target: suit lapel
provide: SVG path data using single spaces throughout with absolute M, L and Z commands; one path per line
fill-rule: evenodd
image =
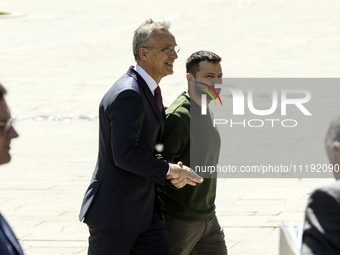
M 161 132 L 162 132 L 164 127 L 165 121 L 165 113 L 164 108 L 163 106 L 163 110 L 161 113 L 160 111 L 157 104 L 155 99 L 150 90 L 148 86 L 144 80 L 133 68 L 134 67 L 130 67 L 127 73 L 131 76 L 136 79 L 141 89 L 140 93 L 145 95 L 155 114 L 161 125 Z
M 12 245 L 12 247 L 16 250 L 19 255 L 23 255 L 24 254 L 17 239 L 15 235 L 6 221 L 0 213 L 0 227 L 4 234 L 8 240 Z

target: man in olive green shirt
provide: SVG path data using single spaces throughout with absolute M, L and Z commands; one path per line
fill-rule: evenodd
M 218 162 L 221 141 L 217 128 L 213 126 L 213 115 L 208 107 L 205 115 L 201 113 L 201 94 L 206 94 L 206 90 L 217 97 L 210 88 L 221 83 L 222 71 L 220 63 L 222 59 L 217 55 L 208 51 L 200 51 L 192 54 L 188 59 L 186 65 L 187 71 L 188 91 L 181 94 L 166 111 L 166 122 L 162 140 L 163 147 L 162 156 L 167 162 L 182 162 L 193 169 L 197 166 L 215 166 Z M 163 222 L 168 235 L 173 255 L 199 254 L 220 255 L 227 254 L 223 231 L 217 220 L 215 213 L 215 203 L 217 175 L 208 173 L 204 182 L 195 186 L 186 185 L 187 179 L 176 179 L 164 185 L 158 187 L 161 208 L 164 216 Z M 207 95 L 207 106 L 211 100 Z M 214 89 L 219 94 L 220 89 Z

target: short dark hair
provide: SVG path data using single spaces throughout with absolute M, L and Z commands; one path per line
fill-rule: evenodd
M 214 63 L 220 63 L 222 60 L 222 58 L 218 56 L 218 55 L 214 53 L 209 51 L 202 50 L 194 53 L 187 59 L 186 66 L 186 72 L 189 73 L 193 74 L 195 76 L 196 74 L 199 70 L 199 63 L 203 61 L 206 61 Z
M 0 100 L 3 100 L 5 95 L 6 95 L 7 91 L 6 90 L 2 85 L 0 82 Z

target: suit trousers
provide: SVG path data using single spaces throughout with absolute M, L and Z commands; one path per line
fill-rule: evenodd
M 168 235 L 169 240 L 173 255 L 227 255 L 227 249 L 226 244 L 224 238 L 224 234 L 222 229 L 218 222 L 217 217 L 215 216 L 208 220 L 200 221 L 187 221 L 175 219 L 168 216 L 164 216 L 163 223 Z
M 89 242 L 88 255 L 160 255 L 158 254 L 167 255 L 172 255 L 166 232 L 158 214 L 154 213 L 152 221 L 149 227 L 146 231 L 140 233 L 136 232 L 132 232 L 114 231 L 106 229 L 102 229 L 91 226 L 89 226 L 89 233 L 90 231 Z

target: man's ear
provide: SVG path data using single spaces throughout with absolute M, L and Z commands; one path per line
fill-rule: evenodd
M 334 141 L 331 143 L 331 147 L 335 155 L 340 158 L 340 142 L 338 141 Z
M 145 48 L 139 48 L 139 55 L 140 59 L 144 61 L 147 60 L 147 49 Z
M 194 82 L 194 78 L 195 78 L 191 73 L 187 73 L 186 76 L 188 83 L 188 85 Z
M 186 76 L 188 87 L 188 93 L 190 97 L 191 86 L 192 87 L 194 83 L 194 77 L 191 73 L 187 73 Z

